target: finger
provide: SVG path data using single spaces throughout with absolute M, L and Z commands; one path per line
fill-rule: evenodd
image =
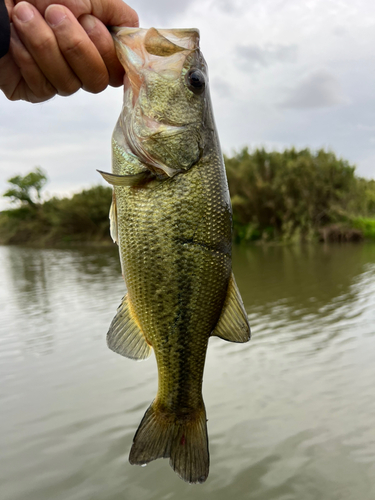
M 4 93 L 7 98 L 11 100 L 16 100 L 21 98 L 18 97 L 17 90 L 19 83 L 22 79 L 22 76 L 17 66 L 12 57 L 10 51 L 9 53 L 0 59 L 0 88 Z
M 60 95 L 70 95 L 76 92 L 81 86 L 81 82 L 75 75 L 62 55 L 59 48 L 57 41 L 53 32 L 36 8 L 24 1 L 19 3 L 13 8 L 12 19 L 18 34 L 21 40 L 48 81 L 50 82 Z
M 91 0 L 92 8 L 92 14 L 103 22 L 106 26 L 118 26 L 139 27 L 139 20 L 138 15 L 135 10 L 121 0 Z
M 121 86 L 123 83 L 124 70 L 117 57 L 112 37 L 103 23 L 93 16 L 89 15 L 83 15 L 78 20 L 98 50 L 106 66 L 109 76 L 109 84 L 114 87 Z
M 52 96 L 41 97 L 37 97 L 23 78 L 21 71 L 16 62 L 14 56 L 19 49 L 18 44 L 22 44 L 12 26 L 11 31 L 10 50 L 8 54 L 0 60 L 0 88 L 8 99 L 13 101 L 20 100 L 28 101 L 34 103 L 43 101 Z M 17 63 L 22 64 L 22 60 L 21 57 Z
M 101 20 L 103 24 L 110 26 L 120 26 L 139 27 L 139 19 L 135 10 L 121 0 L 57 0 L 56 3 L 67 7 L 74 15 L 77 18 L 84 14 L 90 14 Z M 27 0 L 37 8 L 43 16 L 45 11 L 51 2 L 51 0 Z M 23 0 L 16 0 L 15 3 L 18 3 Z
M 94 44 L 78 21 L 68 9 L 59 5 L 50 5 L 45 12 L 45 18 L 51 27 L 55 35 L 60 50 L 66 61 L 82 83 L 84 90 L 95 93 L 101 92 L 107 87 L 109 80 L 108 72 L 105 64 L 100 54 Z
M 14 4 L 13 0 L 5 0 L 5 5 L 7 9 L 9 17 L 10 18 L 11 18 L 11 14 L 14 6 Z
M 11 42 L 10 51 L 14 61 L 18 67 L 23 80 L 19 87 L 18 91 L 23 91 L 23 97 L 18 97 L 33 102 L 41 102 L 49 99 L 57 93 L 56 89 L 50 84 L 29 53 L 19 38 L 13 25 L 11 27 Z

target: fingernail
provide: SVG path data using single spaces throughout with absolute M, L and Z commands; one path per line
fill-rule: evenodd
M 54 27 L 58 25 L 67 17 L 65 11 L 65 9 L 59 6 L 55 5 L 53 5 L 46 9 L 45 16 L 46 20 L 50 26 Z
M 23 2 L 16 6 L 15 16 L 22 22 L 25 23 L 29 21 L 34 17 L 34 13 L 32 8 L 25 2 Z
M 82 26 L 88 35 L 96 26 L 96 21 L 94 16 L 88 15 L 83 16 L 80 21 Z

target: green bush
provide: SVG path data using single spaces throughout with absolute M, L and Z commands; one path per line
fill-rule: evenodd
M 0 243 L 55 245 L 69 243 L 94 242 L 110 242 L 109 231 L 109 210 L 112 198 L 112 188 L 99 185 L 83 191 L 74 195 L 70 198 L 53 198 L 41 204 L 31 206 L 24 206 L 11 210 L 0 213 Z
M 375 241 L 375 218 L 371 219 L 372 218 L 356 217 L 358 218 L 353 218 L 351 222 L 353 227 L 360 230 L 363 234 L 364 237 L 368 239 L 374 239 Z
M 71 237 L 74 239 L 101 239 L 107 236 L 109 229 L 109 222 L 108 217 L 112 196 L 112 188 L 100 186 L 96 186 L 90 189 L 85 190 L 72 196 L 72 198 L 62 198 L 64 199 L 53 198 L 43 204 L 43 215 L 47 224 L 51 227 L 55 236 L 61 237 L 66 241 L 67 237 Z
M 375 216 L 375 182 L 355 177 L 355 167 L 350 165 L 347 161 L 337 158 L 334 153 L 321 150 L 314 153 L 307 149 L 298 151 L 293 148 L 282 152 L 268 152 L 264 149 L 258 149 L 251 153 L 245 148 L 231 158 L 225 157 L 226 170 L 232 199 L 235 240 L 240 241 L 251 241 L 255 239 L 291 241 L 303 239 L 310 240 L 317 234 L 320 227 L 350 220 L 353 215 Z
M 225 156 L 225 161 L 233 208 L 234 238 L 236 242 L 272 241 L 287 242 L 318 239 L 325 241 L 348 241 L 362 238 L 375 238 L 375 180 L 366 180 L 355 175 L 355 167 L 331 152 L 322 150 L 315 152 L 305 149 L 298 151 L 293 148 L 280 152 L 268 152 L 264 149 L 258 149 L 252 152 L 245 148 L 230 158 Z M 17 201 L 20 207 L 0 213 L 0 242 L 47 245 L 88 242 L 110 242 L 108 214 L 112 197 L 112 188 L 98 185 L 67 198 L 53 198 L 43 203 L 40 202 L 40 191 L 47 177 L 40 169 L 24 177 L 16 176 L 8 181 L 21 192 L 4 193 Z

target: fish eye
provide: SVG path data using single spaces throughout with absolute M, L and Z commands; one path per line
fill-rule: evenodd
M 205 78 L 203 73 L 198 69 L 191 69 L 187 74 L 186 78 L 189 89 L 195 94 L 198 95 L 202 94 L 205 89 Z

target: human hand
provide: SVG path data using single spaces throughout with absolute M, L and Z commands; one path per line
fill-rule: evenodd
M 138 26 L 138 17 L 134 10 L 120 0 L 59 0 L 61 5 L 51 4 L 51 0 L 43 0 L 17 1 L 15 6 L 11 0 L 6 0 L 9 15 L 12 21 L 10 52 L 0 60 L 0 88 L 10 100 L 22 99 L 32 102 L 42 102 L 56 95 L 71 95 L 81 87 L 90 92 L 99 92 L 105 89 L 107 85 L 118 86 L 122 84 L 124 70 L 117 59 L 112 38 L 105 25 L 115 25 Z

